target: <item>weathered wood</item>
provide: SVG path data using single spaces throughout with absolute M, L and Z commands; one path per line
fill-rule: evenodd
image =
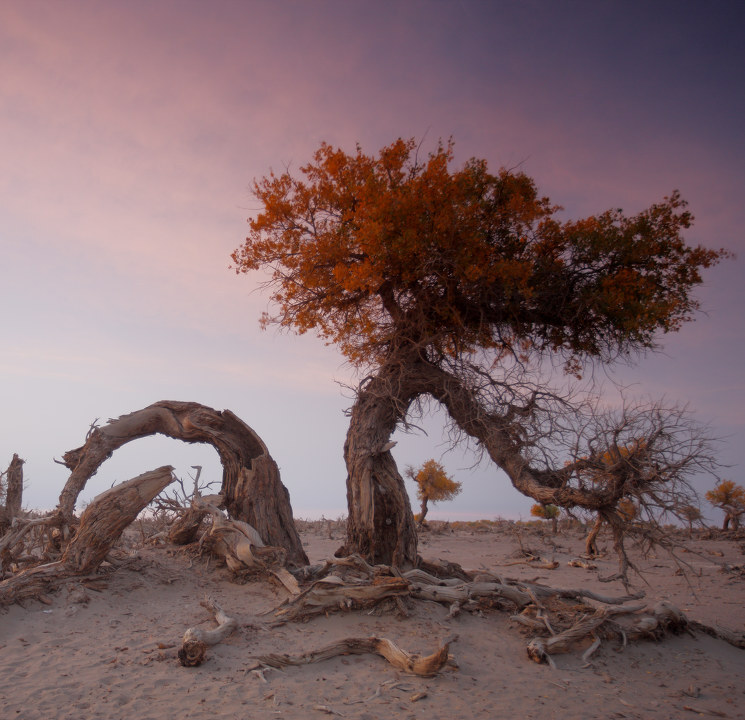
M 408 653 L 386 638 L 370 637 L 368 638 L 347 638 L 336 642 L 317 650 L 294 656 L 283 654 L 273 654 L 258 656 L 254 658 L 259 664 L 277 668 L 315 663 L 327 660 L 341 655 L 358 654 L 377 654 L 384 658 L 394 667 L 407 673 L 425 677 L 435 676 L 449 660 L 449 640 L 429 656 Z
M 172 466 L 164 466 L 122 483 L 97 496 L 89 505 L 81 517 L 77 532 L 67 546 L 61 560 L 30 568 L 0 582 L 0 606 L 42 596 L 71 577 L 91 574 L 95 571 L 119 538 L 124 528 L 132 522 L 144 507 L 173 480 Z M 59 521 L 59 516 L 38 519 L 43 524 Z
M 23 487 L 23 467 L 24 461 L 15 452 L 6 472 L 5 521 L 9 527 L 15 518 L 19 516 L 22 507 Z
M 90 572 L 100 564 L 118 539 L 123 531 L 152 500 L 174 480 L 172 466 L 163 466 L 115 486 L 93 499 L 81 516 L 78 531 L 68 545 L 62 557 L 62 562 L 76 573 Z
M 498 583 L 487 583 L 473 582 L 452 586 L 436 586 L 429 584 L 411 583 L 411 593 L 413 597 L 451 605 L 456 602 L 462 603 L 469 600 L 475 600 L 483 598 L 502 599 L 507 600 L 512 603 L 519 609 L 531 603 L 533 599 L 530 594 L 523 591 L 514 586 Z
M 597 538 L 601 529 L 603 522 L 602 518 L 599 514 L 596 518 L 594 523 L 585 540 L 585 554 L 591 558 L 598 556 Z
M 184 666 L 198 666 L 204 661 L 206 654 L 206 648 L 220 642 L 230 635 L 237 628 L 238 624 L 234 618 L 228 616 L 214 599 L 206 597 L 200 604 L 213 613 L 218 624 L 216 628 L 209 630 L 197 627 L 187 628 L 182 640 L 182 645 L 178 652 L 179 661 Z
M 347 495 L 348 515 L 346 544 L 335 553 L 341 555 L 359 554 L 372 563 L 383 563 L 407 570 L 417 564 L 417 535 L 407 491 L 390 451 L 392 445 L 390 438 L 413 398 L 399 395 L 395 389 L 401 387 L 395 368 L 383 370 L 359 391 L 351 413 L 351 420 L 344 448 L 344 454 L 347 470 Z
M 218 411 L 197 403 L 162 401 L 111 421 L 105 426 L 92 428 L 84 445 L 63 454 L 63 464 L 72 471 L 60 496 L 58 511 L 63 518 L 71 519 L 79 495 L 88 480 L 114 451 L 130 441 L 155 434 L 161 434 L 190 443 L 209 443 L 216 449 L 223 467 L 222 494 L 230 518 L 244 521 L 255 527 L 267 544 L 284 548 L 290 562 L 300 565 L 308 563 L 293 521 L 288 491 L 281 481 L 278 468 L 261 439 L 250 427 L 228 410 Z
M 604 632 L 609 635 L 620 635 L 627 639 L 660 639 L 667 632 L 679 633 L 687 628 L 689 623 L 685 615 L 677 608 L 670 603 L 663 601 L 654 606 L 636 605 L 615 605 L 598 608 L 593 614 L 582 618 L 568 629 L 549 638 L 535 638 L 530 641 L 527 647 L 528 656 L 536 662 L 550 662 L 552 655 L 569 652 L 579 643 L 586 643 L 604 625 Z M 629 616 L 631 621 L 617 625 L 618 616 Z
M 172 523 L 168 530 L 168 541 L 176 545 L 186 545 L 196 541 L 206 515 L 205 511 L 195 509 L 190 507 Z
M 402 578 L 384 577 L 372 582 L 350 584 L 335 576 L 331 575 L 315 582 L 299 595 L 287 601 L 275 610 L 275 615 L 282 621 L 292 621 L 309 618 L 332 611 L 347 610 L 375 605 L 385 599 L 407 596 L 410 588 L 408 581 Z

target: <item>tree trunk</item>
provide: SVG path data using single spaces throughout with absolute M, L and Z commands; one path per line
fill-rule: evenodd
M 24 460 L 20 459 L 15 452 L 6 472 L 6 482 L 5 505 L 3 513 L 0 505 L 0 535 L 5 528 L 11 526 L 15 518 L 19 516 L 22 507 L 23 485 L 23 468 Z
M 598 556 L 598 550 L 596 541 L 602 525 L 603 519 L 599 516 L 598 516 L 585 541 L 585 554 L 591 557 Z
M 0 582 L 0 606 L 27 599 L 43 597 L 46 593 L 72 577 L 83 576 L 94 572 L 119 538 L 122 532 L 151 501 L 173 481 L 172 466 L 164 466 L 117 485 L 95 498 L 82 514 L 79 528 L 59 561 L 48 563 L 27 569 Z
M 62 558 L 62 563 L 74 573 L 85 574 L 91 572 L 97 568 L 126 528 L 148 504 L 174 480 L 172 466 L 163 466 L 115 486 L 94 498 L 82 514 L 78 531 L 68 545 Z
M 420 515 L 418 523 L 419 527 L 422 527 L 424 523 L 428 510 L 428 499 L 426 495 L 423 495 L 421 500 Z
M 385 564 L 405 568 L 415 566 L 417 558 L 417 542 L 415 525 L 407 491 L 390 451 L 390 439 L 399 421 L 404 418 L 412 397 L 404 388 L 398 366 L 383 369 L 359 392 L 351 413 L 351 421 L 344 448 L 344 453 L 347 469 L 347 500 L 349 513 L 347 523 L 347 544 L 336 552 L 338 557 L 358 553 L 373 564 Z
M 286 548 L 289 562 L 300 565 L 308 563 L 293 521 L 289 493 L 281 481 L 278 468 L 261 439 L 253 430 L 230 411 L 218 411 L 197 403 L 162 401 L 91 430 L 84 445 L 64 454 L 62 463 L 72 471 L 60 496 L 58 511 L 65 520 L 70 520 L 79 494 L 104 461 L 117 449 L 132 440 L 158 433 L 190 443 L 209 443 L 217 450 L 223 467 L 222 494 L 226 508 L 233 519 L 245 521 L 257 529 L 266 544 Z

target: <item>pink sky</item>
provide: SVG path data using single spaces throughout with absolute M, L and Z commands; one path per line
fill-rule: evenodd
M 743 252 L 745 65 L 735 4 L 656 3 L 310 2 L 44 2 L 0 3 L 0 246 L 2 253 L 0 373 L 0 466 L 16 452 L 26 459 L 27 505 L 52 506 L 67 475 L 51 459 L 82 443 L 89 425 L 163 399 L 192 400 L 235 411 L 262 436 L 282 469 L 297 515 L 334 515 L 345 511 L 345 473 L 341 457 L 349 398 L 336 383 L 352 379 L 339 354 L 316 340 L 259 332 L 258 317 L 266 304 L 254 277 L 237 277 L 228 270 L 229 254 L 245 237 L 247 217 L 257 210 L 248 184 L 271 169 L 302 166 L 323 139 L 352 151 L 357 141 L 370 153 L 398 137 L 455 138 L 458 160 L 481 156 L 494 168 L 519 165 L 573 217 L 618 207 L 634 213 L 679 187 L 697 219 L 689 241 Z M 721 458 L 734 466 L 724 474 L 741 483 L 745 451 L 743 368 L 745 337 L 742 259 L 709 271 L 699 295 L 708 314 L 664 342 L 666 352 L 620 374 L 642 393 L 687 402 L 726 439 Z M 399 438 L 396 457 L 401 467 L 436 457 L 465 485 L 462 496 L 440 510 L 487 517 L 527 515 L 529 505 L 493 467 L 471 469 L 468 455 L 443 453 L 437 418 L 425 438 Z M 155 439 L 123 448 L 90 483 L 90 495 L 158 464 L 172 463 L 183 476 L 192 464 L 203 463 L 216 478 L 220 469 L 214 451 Z

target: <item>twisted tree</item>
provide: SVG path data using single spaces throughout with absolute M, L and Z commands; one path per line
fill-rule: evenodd
M 288 491 L 281 481 L 278 467 L 260 437 L 230 410 L 218 411 L 203 405 L 191 402 L 162 401 L 110 421 L 105 426 L 91 428 L 83 446 L 64 453 L 62 462 L 71 472 L 61 493 L 57 512 L 63 522 L 70 522 L 78 496 L 87 482 L 116 449 L 133 440 L 156 434 L 160 434 L 190 443 L 206 443 L 212 445 L 218 453 L 223 469 L 221 496 L 231 518 L 247 522 L 258 531 L 265 543 L 284 548 L 290 561 L 301 566 L 308 562 L 294 524 Z
M 370 560 L 404 566 L 416 563 L 416 532 L 407 493 L 390 451 L 390 436 L 427 397 L 444 406 L 457 429 L 474 439 L 520 490 L 540 503 L 612 513 L 630 475 L 620 470 L 614 480 L 590 486 L 583 483 L 581 470 L 602 448 L 590 440 L 591 454 L 557 464 L 535 456 L 541 439 L 551 444 L 558 428 L 550 412 L 569 405 L 522 371 L 545 357 L 559 358 L 568 372 L 579 373 L 588 362 L 610 363 L 656 347 L 658 334 L 678 330 L 699 308 L 690 291 L 701 282 L 701 271 L 727 256 L 727 251 L 687 245 L 682 235 L 693 220 L 678 192 L 630 218 L 617 209 L 579 220 L 559 220 L 559 207 L 540 196 L 532 179 L 520 172 L 489 173 L 485 160 L 473 159 L 453 170 L 453 144 L 442 145 L 423 159 L 414 140 L 398 140 L 371 157 L 358 148 L 352 155 L 324 143 L 297 177 L 288 172 L 255 180 L 252 190 L 264 208 L 251 220 L 249 237 L 232 255 L 235 272 L 269 271 L 268 287 L 276 311 L 261 321 L 303 333 L 311 329 L 336 346 L 364 376 L 358 387 L 344 449 L 349 511 L 345 552 L 359 552 Z

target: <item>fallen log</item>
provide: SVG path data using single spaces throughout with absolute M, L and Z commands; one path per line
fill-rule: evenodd
M 315 582 L 298 596 L 286 601 L 272 612 L 283 622 L 288 621 L 305 620 L 331 611 L 348 610 L 374 605 L 386 599 L 409 595 L 410 585 L 404 578 L 382 577 L 370 583 L 348 584 L 338 577 L 331 575 Z
M 410 653 L 400 648 L 393 642 L 385 638 L 370 637 L 368 638 L 347 638 L 336 642 L 317 650 L 294 656 L 285 654 L 272 654 L 253 657 L 259 665 L 277 668 L 302 665 L 324 661 L 342 655 L 370 653 L 380 655 L 396 668 L 410 674 L 426 677 L 435 676 L 449 660 L 449 645 L 454 640 L 448 640 L 431 655 L 424 656 Z
M 77 532 L 58 561 L 27 569 L 0 582 L 0 606 L 43 596 L 69 577 L 93 574 L 121 535 L 122 531 L 173 479 L 171 466 L 164 466 L 122 483 L 94 498 L 81 517 Z
M 342 655 L 371 653 L 382 656 L 392 665 L 398 669 L 411 674 L 427 677 L 437 674 L 449 659 L 449 646 L 453 639 L 448 641 L 432 654 L 425 656 L 410 653 L 400 648 L 393 642 L 385 638 L 371 637 L 367 638 L 347 638 L 336 642 L 317 650 L 293 656 L 288 654 L 271 654 L 253 657 L 258 667 L 265 666 L 280 668 L 320 662 Z M 206 598 L 200 604 L 214 613 L 217 627 L 210 630 L 195 627 L 187 629 L 183 636 L 182 645 L 177 654 L 181 665 L 190 667 L 200 665 L 206 658 L 207 647 L 217 644 L 230 635 L 237 627 L 237 621 L 226 614 L 220 606 L 211 598 Z
M 216 628 L 207 630 L 197 627 L 187 629 L 182 640 L 182 645 L 177 654 L 181 665 L 189 667 L 199 665 L 205 660 L 207 647 L 219 643 L 231 634 L 237 627 L 237 621 L 233 618 L 228 616 L 212 598 L 205 598 L 200 604 L 213 613 L 218 624 Z
M 499 583 L 477 582 L 471 582 L 453 586 L 435 586 L 430 584 L 416 583 L 411 584 L 411 597 L 447 604 L 460 603 L 467 601 L 487 598 L 508 600 L 520 609 L 533 602 L 532 596 L 516 587 Z
M 670 603 L 663 601 L 654 606 L 638 605 L 600 607 L 593 614 L 582 618 L 568 629 L 549 638 L 535 638 L 530 641 L 527 647 L 528 656 L 536 662 L 551 662 L 551 655 L 568 652 L 580 643 L 586 642 L 597 634 L 602 627 L 606 636 L 633 640 L 648 638 L 659 640 L 667 632 L 679 633 L 688 628 L 688 620 L 682 612 Z M 615 619 L 620 616 L 633 616 L 628 623 L 617 623 Z

